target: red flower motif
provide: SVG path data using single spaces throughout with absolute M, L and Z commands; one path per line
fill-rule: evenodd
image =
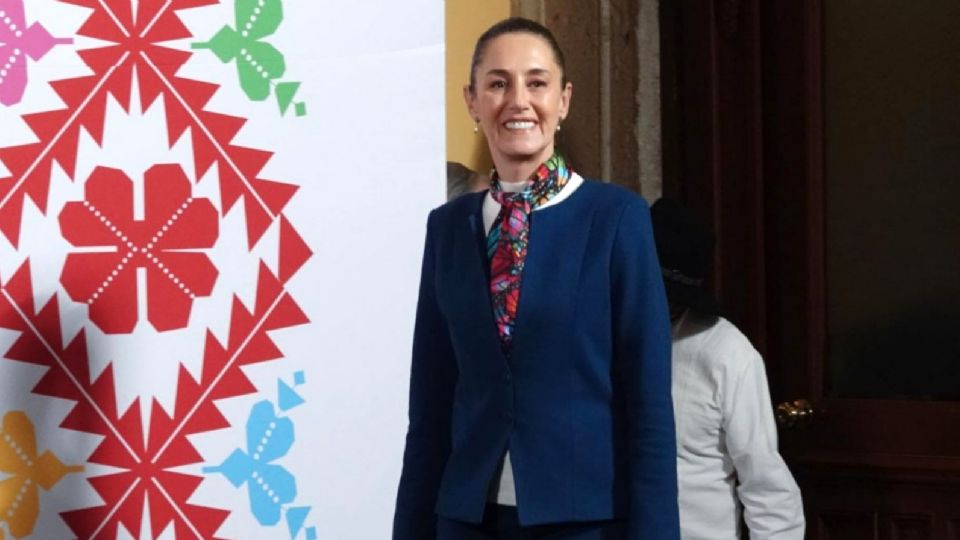
M 195 297 L 209 295 L 219 274 L 208 257 L 198 250 L 212 247 L 218 237 L 219 229 L 217 211 L 208 199 L 192 199 L 190 182 L 178 164 L 164 164 L 151 167 L 145 174 L 145 214 L 143 220 L 135 220 L 133 213 L 133 183 L 122 170 L 97 167 L 85 184 L 86 201 L 66 203 L 59 217 L 62 236 L 76 247 L 101 249 L 70 253 L 61 274 L 61 282 L 72 299 L 89 305 L 89 317 L 104 333 L 131 333 L 137 322 L 137 268 L 146 268 L 145 290 L 148 320 L 160 332 L 186 327 Z

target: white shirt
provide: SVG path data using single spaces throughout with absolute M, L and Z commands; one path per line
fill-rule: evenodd
M 500 475 L 491 487 L 491 500 L 495 500 L 498 505 L 517 506 L 514 479 L 509 453 L 507 452 L 502 463 Z M 558 204 L 570 196 L 585 180 L 574 171 L 564 186 L 554 197 L 532 211 L 535 211 Z M 484 199 L 482 210 L 485 234 L 489 235 L 492 225 L 500 211 L 501 206 L 488 191 Z M 524 188 L 526 180 L 518 182 L 501 182 L 501 187 L 504 192 L 519 192 Z
M 732 324 L 723 318 L 707 319 L 687 311 L 673 327 L 672 389 L 675 413 L 678 454 L 678 478 L 681 536 L 683 540 L 738 540 L 741 507 L 752 540 L 803 540 L 805 526 L 800 491 L 777 449 L 777 435 L 763 361 L 746 337 Z

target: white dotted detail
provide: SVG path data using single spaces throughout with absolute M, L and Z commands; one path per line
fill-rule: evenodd
M 192 299 L 196 299 L 195 293 L 190 290 L 186 283 L 180 280 L 169 268 L 164 265 L 156 255 L 152 255 L 150 252 L 164 235 L 169 232 L 170 228 L 194 201 L 193 197 L 188 197 L 171 215 L 151 239 L 147 245 L 143 250 L 146 255 L 148 260 L 152 262 L 186 295 Z
M 269 72 L 260 64 L 255 60 L 251 54 L 245 53 L 245 49 L 241 51 L 244 58 L 250 66 L 254 68 L 264 78 L 269 78 Z
M 103 293 L 106 288 L 113 282 L 114 278 L 118 276 L 125 266 L 130 254 L 128 252 L 128 257 L 124 257 L 118 265 L 108 274 L 103 282 L 87 301 L 87 305 L 92 305 Z
M 32 467 L 32 462 L 24 451 L 8 433 L 4 433 L 3 438 L 4 441 L 21 461 L 28 467 Z

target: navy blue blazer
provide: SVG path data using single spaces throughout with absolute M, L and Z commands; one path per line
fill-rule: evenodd
M 436 515 L 471 523 L 480 523 L 497 468 L 508 448 L 513 467 L 520 524 L 527 525 L 609 519 L 629 519 L 630 539 L 679 539 L 675 435 L 670 388 L 671 329 L 646 201 L 614 185 L 586 181 L 562 203 L 533 212 L 510 358 L 502 354 L 490 303 L 485 234 L 481 212 L 484 193 L 463 196 L 436 209 L 429 215 L 416 317 L 410 387 L 409 423 L 394 522 L 394 540 L 435 539 Z

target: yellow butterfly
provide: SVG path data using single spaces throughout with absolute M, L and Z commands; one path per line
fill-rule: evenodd
M 0 481 L 0 522 L 6 522 L 10 534 L 16 538 L 22 538 L 32 533 L 39 514 L 39 499 L 38 486 L 48 491 L 68 473 L 83 471 L 83 466 L 65 466 L 52 452 L 47 451 L 38 457 L 33 423 L 23 411 L 13 411 L 6 414 L 0 427 L 0 473 L 5 473 L 8 477 Z M 0 540 L 3 540 L 3 534 L 0 530 Z

